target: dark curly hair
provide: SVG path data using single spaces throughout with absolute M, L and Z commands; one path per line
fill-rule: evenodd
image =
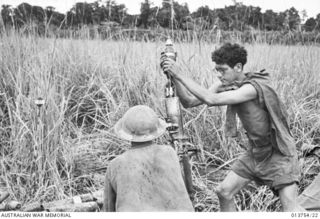
M 217 64 L 226 64 L 230 66 L 232 69 L 237 63 L 241 63 L 244 66 L 246 64 L 247 60 L 247 53 L 246 49 L 238 44 L 225 43 L 223 46 L 213 52 L 212 53 L 212 61 L 213 61 Z

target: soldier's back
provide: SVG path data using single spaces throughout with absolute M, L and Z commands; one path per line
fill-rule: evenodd
M 183 181 L 178 158 L 175 152 L 170 146 L 162 145 L 153 145 L 144 147 L 132 148 L 112 161 L 108 169 L 109 178 L 112 186 L 116 193 L 116 211 L 194 211 Z

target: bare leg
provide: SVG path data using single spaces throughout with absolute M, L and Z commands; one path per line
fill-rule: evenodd
M 217 194 L 219 199 L 220 205 L 220 210 L 223 211 L 233 212 L 236 211 L 233 198 L 235 194 L 241 190 L 241 188 L 242 188 L 250 182 L 250 180 L 242 177 L 238 175 L 232 171 L 230 171 L 226 177 L 222 182 L 217 188 Z
M 291 184 L 293 185 L 289 185 L 279 190 L 279 193 L 280 201 L 282 205 L 283 211 L 287 212 L 288 211 L 307 211 L 299 205 L 297 199 L 297 194 L 298 189 L 296 184 Z

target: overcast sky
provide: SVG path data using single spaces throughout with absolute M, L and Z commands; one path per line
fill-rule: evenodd
M 277 12 L 286 10 L 293 6 L 299 11 L 306 10 L 308 17 L 314 17 L 320 13 L 320 0 L 238 0 L 238 2 L 242 2 L 246 5 L 250 5 L 257 6 L 261 7 L 264 12 L 267 8 Z M 8 4 L 14 6 L 14 7 L 23 2 L 26 2 L 32 5 L 37 5 L 42 7 L 51 6 L 55 7 L 57 11 L 64 13 L 70 9 L 76 2 L 93 2 L 96 0 L 0 0 L 0 5 L 4 4 Z M 216 8 L 222 8 L 226 5 L 234 4 L 232 0 L 176 0 L 180 3 L 188 3 L 189 9 L 192 12 L 202 5 L 208 5 L 211 9 Z M 145 0 L 114 0 L 118 3 L 124 3 L 128 9 L 128 14 L 136 14 L 140 13 L 140 3 Z M 161 4 L 162 0 L 150 0 L 156 6 Z M 107 0 L 102 0 L 103 3 Z

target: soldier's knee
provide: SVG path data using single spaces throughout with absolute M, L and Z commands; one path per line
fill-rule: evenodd
M 220 198 L 227 200 L 232 200 L 233 198 L 233 196 L 232 191 L 225 186 L 221 184 L 216 188 L 216 192 L 219 198 L 222 199 Z

